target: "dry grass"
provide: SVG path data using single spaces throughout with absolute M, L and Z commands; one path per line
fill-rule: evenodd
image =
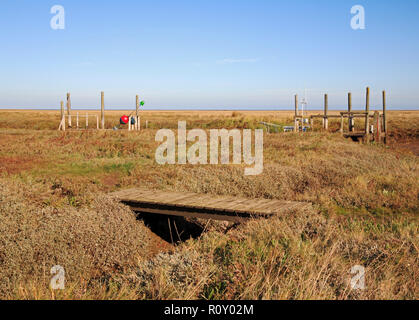
M 322 215 L 311 210 L 276 219 L 252 222 L 228 234 L 212 233 L 206 234 L 201 240 L 184 244 L 175 255 L 162 254 L 150 262 L 142 263 L 134 274 L 123 276 L 119 283 L 129 283 L 139 296 L 151 299 L 289 299 L 417 299 L 418 258 L 417 224 L 402 217 L 392 221 L 379 219 L 368 220 L 356 218 L 335 217 L 327 219 Z M 363 265 L 366 269 L 366 279 L 367 289 L 363 291 L 355 291 L 350 289 L 351 269 L 355 265 Z
M 237 299 L 416 299 L 418 276 L 418 235 L 419 189 L 418 158 L 407 150 L 398 150 L 398 142 L 417 143 L 419 135 L 419 112 L 392 112 L 390 122 L 392 143 L 390 147 L 357 144 L 343 139 L 338 135 L 316 132 L 303 135 L 293 134 L 278 134 L 264 135 L 264 173 L 256 177 L 244 177 L 242 166 L 158 166 L 154 160 L 156 130 L 161 127 L 176 128 L 178 120 L 187 120 L 188 127 L 215 128 L 256 128 L 261 120 L 285 125 L 290 123 L 292 112 L 145 112 L 141 119 L 150 121 L 150 128 L 139 133 L 82 131 L 61 133 L 56 131 L 59 117 L 57 112 L 32 112 L 28 119 L 19 122 L 23 113 L 0 111 L 0 298 L 73 299 L 168 299 L 172 298 Z M 149 230 L 126 209 L 105 196 L 106 192 L 143 185 L 148 188 L 304 201 L 315 203 L 315 210 L 267 221 L 254 221 L 229 232 L 209 231 L 197 240 L 191 240 L 177 247 L 174 253 L 164 253 L 148 261 L 151 251 Z M 49 269 L 56 264 L 64 265 L 69 279 L 64 292 L 53 292 L 48 289 Z M 350 268 L 357 263 L 367 267 L 367 290 L 362 292 L 349 290 Z M 107 126 L 115 125 L 121 112 L 111 112 Z M 339 124 L 332 122 L 331 127 L 337 130 Z
M 147 257 L 150 233 L 141 222 L 137 221 L 129 210 L 106 196 L 101 195 L 91 203 L 89 207 L 79 209 L 69 206 L 54 207 L 46 205 L 37 205 L 23 199 L 30 197 L 34 190 L 23 185 L 0 179 L 0 266 L 0 297 L 11 297 L 22 294 L 22 284 L 34 282 L 41 283 L 43 287 L 48 287 L 51 276 L 49 271 L 54 264 L 64 266 L 67 273 L 67 280 L 71 283 L 83 278 L 86 283 L 93 280 L 106 279 L 110 272 L 123 272 L 129 266 L 133 266 L 141 259 Z

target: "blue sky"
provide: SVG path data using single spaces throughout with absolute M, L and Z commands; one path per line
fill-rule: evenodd
M 360 108 L 364 105 L 365 86 L 372 88 L 372 107 L 380 106 L 380 90 L 387 89 L 389 105 L 396 109 L 419 109 L 419 0 L 400 1 L 314 0 L 279 1 L 255 0 L 134 1 L 58 0 L 3 0 L 0 5 L 0 108 L 30 107 L 35 108 L 57 108 L 69 90 L 72 94 L 73 108 L 96 108 L 100 103 L 100 91 L 105 91 L 107 109 L 134 107 L 136 93 L 145 100 L 147 109 L 290 109 L 293 104 L 293 94 L 298 93 L 302 96 L 306 88 L 311 109 L 321 108 L 324 93 L 329 93 L 330 107 L 335 108 L 346 106 L 346 93 L 352 90 L 355 107 Z M 354 31 L 350 26 L 352 5 L 364 5 L 366 13 L 366 29 Z M 50 28 L 51 7 L 58 4 L 65 8 L 65 30 L 54 30 Z

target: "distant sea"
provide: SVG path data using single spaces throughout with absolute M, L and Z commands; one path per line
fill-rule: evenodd
M 209 108 L 191 107 L 187 107 L 183 108 L 179 107 L 142 107 L 141 110 L 148 111 L 290 111 L 294 110 L 294 107 L 281 107 L 273 108 L 275 107 L 267 108 L 244 108 L 222 107 Z M 56 107 L 0 107 L 0 110 L 38 110 L 42 111 L 53 110 L 60 110 Z M 400 111 L 419 111 L 419 107 L 393 107 L 389 106 L 387 110 Z M 124 111 L 136 109 L 132 107 L 107 107 L 106 110 L 111 111 Z M 100 107 L 78 107 L 72 106 L 72 110 L 100 110 Z M 346 110 L 346 108 L 332 107 L 328 106 L 330 111 L 339 111 Z M 323 106 L 319 107 L 311 107 L 306 111 L 316 111 L 323 110 Z M 381 106 L 371 106 L 371 110 L 381 110 Z M 354 106 L 353 110 L 364 110 L 364 107 L 358 107 Z

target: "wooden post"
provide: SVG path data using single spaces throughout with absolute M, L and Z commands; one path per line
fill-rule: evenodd
M 104 97 L 104 93 L 102 90 L 101 95 L 101 127 L 103 131 L 105 128 L 105 110 Z
M 96 115 L 97 129 L 98 131 L 99 129 L 99 117 L 100 116 Z
M 61 119 L 60 123 L 59 128 L 58 130 L 60 131 L 61 130 L 65 131 L 66 127 L 65 129 L 65 117 L 64 102 L 62 101 L 60 102 L 61 112 Z
M 70 93 L 67 93 L 67 107 L 68 121 L 68 125 L 71 129 L 72 126 L 71 115 L 71 98 Z
M 63 116 L 58 129 L 60 132 L 60 130 L 64 131 L 66 130 L 65 119 L 65 115 Z
M 131 131 L 131 122 L 132 116 L 129 117 L 128 126 L 128 131 Z
M 369 142 L 370 132 L 369 120 L 370 104 L 370 89 L 371 88 L 367 87 L 366 92 L 366 109 L 365 128 L 365 138 L 366 142 Z
M 295 95 L 294 97 L 295 99 L 294 104 L 295 102 L 295 107 L 294 124 L 294 132 L 298 132 L 299 130 L 298 115 L 299 117 L 298 106 L 298 95 Z
M 349 116 L 348 120 L 349 124 L 348 123 L 349 128 L 349 132 L 353 132 L 354 128 L 353 119 L 354 119 L 351 113 L 352 113 L 352 95 L 349 91 L 348 96 L 348 108 Z
M 62 101 L 60 102 L 61 112 L 61 120 L 64 116 L 64 111 L 65 113 L 64 108 L 64 102 Z
M 341 115 L 341 123 L 340 132 L 343 137 L 344 129 L 344 117 L 345 116 Z
M 325 94 L 324 99 L 324 129 L 327 130 L 328 130 L 328 96 L 329 95 Z
M 387 121 L 386 104 L 386 91 L 384 91 L 382 92 L 383 104 L 383 126 L 382 130 L 384 134 L 384 142 L 386 145 L 388 141 L 387 139 L 388 125 Z
M 76 116 L 76 128 L 79 129 L 79 114 L 77 111 Z
M 136 121 L 135 126 L 135 130 L 139 131 L 140 130 L 139 123 L 139 106 L 140 104 L 139 97 L 140 96 L 136 95 L 136 110 L 135 123 Z
M 88 113 L 86 113 L 86 131 L 88 128 L 89 124 L 88 117 Z
M 381 130 L 380 117 L 380 113 L 377 111 L 375 111 L 374 116 L 374 122 L 375 136 L 374 138 L 375 142 L 380 143 L 381 141 Z
M 137 94 L 136 97 L 136 115 L 138 118 L 139 114 L 139 104 L 140 104 L 139 100 L 139 96 Z

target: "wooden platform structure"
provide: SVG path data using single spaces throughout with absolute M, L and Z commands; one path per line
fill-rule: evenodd
M 346 138 L 361 139 L 365 142 L 382 142 L 387 143 L 388 123 L 386 101 L 386 92 L 382 91 L 382 114 L 378 111 L 370 112 L 370 88 L 366 87 L 366 102 L 365 111 L 352 111 L 352 94 L 348 93 L 348 112 L 340 112 L 340 115 L 330 115 L 329 112 L 328 95 L 324 94 L 324 114 L 314 115 L 305 117 L 299 114 L 298 103 L 298 96 L 295 94 L 295 104 L 294 131 L 297 132 L 302 131 L 302 128 L 314 128 L 314 119 L 322 119 L 323 124 L 322 126 L 324 130 L 329 130 L 329 119 L 337 118 L 341 120 L 340 133 Z M 355 132 L 354 120 L 358 118 L 364 119 L 364 123 L 361 131 Z M 345 119 L 347 119 L 348 129 L 349 130 L 345 131 Z M 310 122 L 309 126 L 305 125 L 305 122 Z
M 100 120 L 98 115 L 89 115 L 87 112 L 86 115 L 81 115 L 80 117 L 84 117 L 86 121 L 86 125 L 83 128 L 79 125 L 79 113 L 77 112 L 75 117 L 76 121 L 75 127 L 71 121 L 74 120 L 74 115 L 72 115 L 71 102 L 71 97 L 70 93 L 67 93 L 67 115 L 65 112 L 64 101 L 60 101 L 61 115 L 61 120 L 57 131 L 75 130 L 84 129 L 107 130 L 105 127 L 105 98 L 103 90 L 101 93 L 101 111 Z M 140 102 L 139 97 L 140 96 L 136 95 L 136 104 L 135 115 L 130 115 L 128 119 L 128 131 L 141 131 L 140 112 Z M 89 117 L 94 119 L 96 123 L 95 127 L 94 125 L 89 127 Z
M 308 203 L 263 199 L 252 199 L 240 198 L 229 196 L 217 196 L 206 194 L 187 193 L 149 190 L 145 189 L 131 189 L 113 193 L 112 195 L 135 211 L 141 213 L 148 213 L 162 215 L 166 215 L 188 217 L 237 222 L 242 222 L 248 219 L 257 218 L 267 218 L 279 215 L 290 213 L 295 210 L 305 208 L 312 205 Z

